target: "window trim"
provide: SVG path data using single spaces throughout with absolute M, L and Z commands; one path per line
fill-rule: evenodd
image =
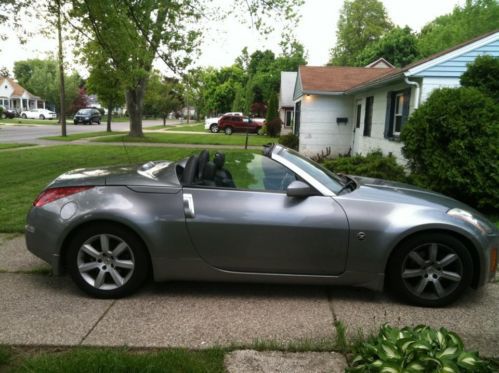
M 399 91 L 394 93 L 393 100 L 394 107 L 393 116 L 391 119 L 392 121 L 392 136 L 399 137 L 402 127 L 404 99 L 404 93 L 403 91 Z M 397 117 L 400 117 L 401 122 L 400 123 L 400 127 L 401 127 L 398 132 L 396 129 L 396 123 Z M 398 98 L 401 98 L 400 106 L 399 104 Z M 397 109 L 398 108 L 400 112 L 398 114 Z M 396 106 L 399 105 L 399 107 Z

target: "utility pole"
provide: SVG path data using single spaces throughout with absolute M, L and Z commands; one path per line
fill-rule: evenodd
M 58 37 L 58 52 L 59 74 L 59 78 L 60 84 L 59 88 L 60 102 L 60 112 L 61 134 L 63 137 L 67 136 L 66 129 L 65 106 L 65 94 L 64 71 L 63 49 L 62 42 L 62 35 L 61 12 L 61 0 L 56 0 L 57 21 Z

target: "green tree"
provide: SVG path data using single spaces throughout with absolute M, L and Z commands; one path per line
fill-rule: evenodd
M 336 34 L 337 38 L 336 47 L 332 48 L 330 64 L 344 66 L 352 66 L 355 62 L 358 55 L 371 43 L 375 42 L 380 39 L 383 34 L 390 30 L 393 26 L 382 3 L 377 0 L 345 0 L 343 7 L 341 11 Z
M 438 17 L 424 27 L 421 31 L 418 43 L 418 48 L 422 57 L 426 57 L 430 55 L 451 47 L 485 33 L 492 31 L 497 30 L 499 17 L 499 2 L 496 0 L 466 0 L 464 7 L 456 6 L 452 13 Z
M 158 116 L 163 119 L 163 125 L 166 125 L 166 120 L 171 112 L 179 110 L 182 105 L 180 86 L 177 80 L 169 78 L 163 78 L 158 72 L 153 71 L 149 77 L 144 99 L 144 113 L 149 115 Z
M 402 67 L 411 63 L 418 59 L 419 55 L 417 44 L 417 37 L 407 25 L 405 28 L 396 27 L 391 30 L 381 37 L 378 41 L 368 44 L 357 56 L 354 65 L 357 66 L 365 66 L 374 61 L 380 58 L 384 58 L 395 66 L 398 67 Z
M 269 100 L 266 116 L 266 127 L 267 127 L 266 131 L 270 137 L 275 137 L 280 135 L 282 123 L 279 117 L 278 108 L 278 99 L 277 94 L 272 94 Z
M 89 76 L 86 82 L 87 88 L 89 93 L 98 95 L 99 102 L 104 104 L 107 108 L 107 132 L 111 132 L 112 112 L 117 107 L 121 107 L 125 102 L 124 88 L 118 72 L 113 65 L 106 60 L 103 55 L 99 53 L 99 49 L 94 42 L 89 42 L 84 50 L 85 60 L 89 70 Z
M 231 111 L 236 112 L 244 112 L 245 110 L 245 103 L 244 90 L 241 85 L 236 87 L 236 92 L 232 106 L 232 107 Z
M 155 59 L 159 58 L 174 72 L 183 71 L 191 62 L 201 34 L 200 18 L 213 14 L 234 14 L 249 15 L 255 27 L 263 32 L 269 31 L 274 17 L 288 19 L 296 17 L 295 8 L 301 4 L 303 0 L 236 0 L 225 2 L 225 10 L 215 12 L 213 3 L 208 0 L 180 0 L 175 2 L 162 0 L 145 0 L 138 2 L 124 2 L 120 0 L 72 0 L 73 9 L 72 16 L 99 46 L 102 54 L 112 61 L 124 80 L 127 106 L 130 118 L 130 136 L 142 136 L 142 115 L 145 88 Z
M 490 210 L 499 209 L 499 195 L 496 190 L 499 183 L 499 105 L 491 98 L 475 88 L 461 87 L 459 88 L 447 88 L 436 90 L 411 116 L 402 130 L 401 138 L 404 143 L 402 151 L 407 160 L 415 181 L 426 187 L 448 195 L 477 207 Z
M 487 55 L 478 56 L 473 63 L 469 64 L 466 72 L 461 77 L 460 81 L 462 86 L 469 87 L 475 87 L 477 88 L 494 99 L 496 103 L 499 103 L 499 57 L 494 57 Z

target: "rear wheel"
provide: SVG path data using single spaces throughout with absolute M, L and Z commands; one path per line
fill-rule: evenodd
M 232 135 L 233 131 L 232 127 L 226 127 L 224 130 L 225 134 L 228 135 Z
M 388 284 L 397 295 L 414 305 L 430 307 L 439 307 L 447 305 L 453 302 L 470 286 L 473 274 L 472 258 L 466 247 L 457 239 L 445 234 L 433 233 L 416 236 L 403 243 L 394 253 L 388 265 Z
M 39 119 L 44 120 L 45 120 L 45 118 L 43 114 L 39 116 Z
M 27 115 L 26 114 L 22 114 L 21 116 L 22 117 L 20 118 L 27 119 Z
M 219 129 L 218 124 L 214 124 L 216 123 L 212 124 L 211 123 L 210 130 L 213 133 L 218 133 L 219 131 Z
M 138 288 L 146 279 L 148 268 L 148 261 L 145 247 L 141 240 L 134 234 L 126 229 L 110 224 L 86 227 L 79 231 L 71 241 L 68 250 L 66 266 L 73 280 L 83 291 L 95 297 L 102 298 L 119 298 L 130 294 Z

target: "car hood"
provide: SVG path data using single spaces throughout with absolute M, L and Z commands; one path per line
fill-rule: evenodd
M 453 208 L 458 208 L 466 210 L 475 214 L 481 215 L 478 211 L 463 203 L 450 197 L 448 197 L 442 194 L 408 184 L 380 179 L 370 178 L 350 175 L 360 186 L 357 190 L 351 193 L 353 196 L 365 198 L 369 196 L 369 198 L 375 198 L 378 200 L 385 200 L 388 202 L 405 203 L 429 206 L 446 210 Z
M 175 171 L 175 163 L 168 161 L 152 161 L 145 164 L 137 165 L 122 165 L 105 167 L 76 169 L 65 173 L 56 178 L 48 187 L 79 186 L 96 185 L 94 186 L 114 185 L 164 187 L 181 187 Z

